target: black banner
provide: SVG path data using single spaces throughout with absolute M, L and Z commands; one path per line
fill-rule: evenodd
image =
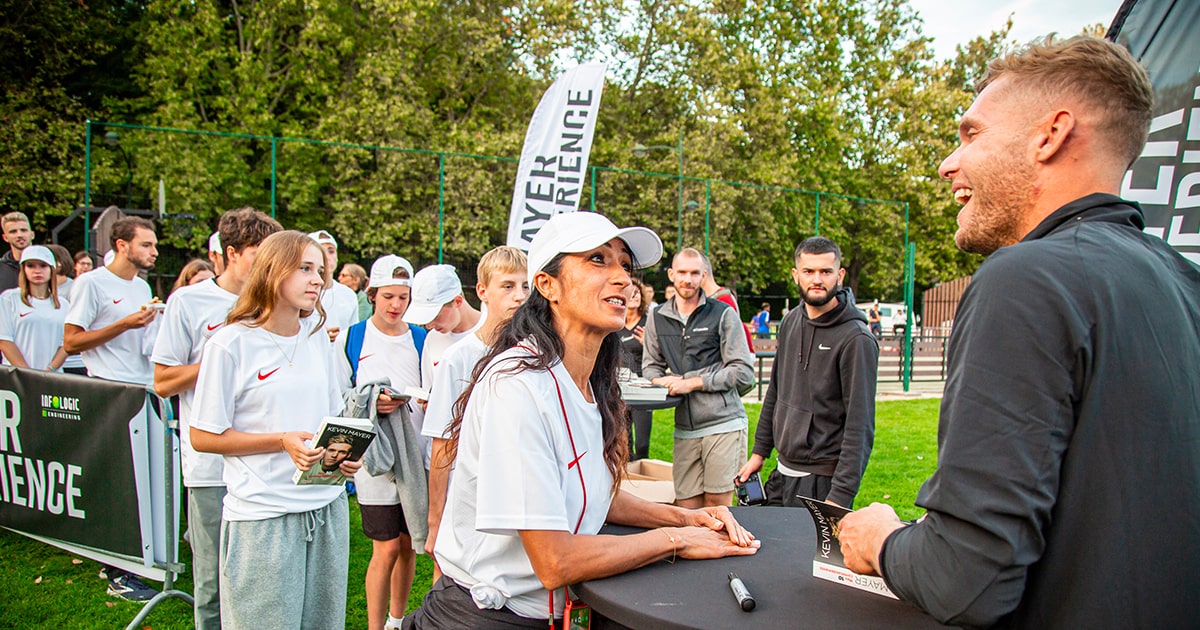
M 5 366 L 0 369 L 0 525 L 24 532 L 124 555 L 142 558 L 143 550 L 131 435 L 131 420 L 142 417 L 148 394 L 142 386 Z M 135 425 L 133 439 L 146 440 L 145 421 Z
M 1111 25 L 1107 37 L 1129 49 L 1148 71 L 1155 90 L 1155 117 L 1146 147 L 1126 175 L 1121 193 L 1124 198 L 1139 202 L 1145 212 L 1148 232 L 1159 236 L 1196 264 L 1200 264 L 1200 35 L 1200 2 L 1176 0 L 1126 0 Z

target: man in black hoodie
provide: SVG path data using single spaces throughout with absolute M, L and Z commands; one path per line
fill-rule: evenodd
M 872 449 L 874 430 L 874 401 L 877 377 L 878 343 L 869 330 L 865 316 L 854 306 L 849 290 L 840 286 L 846 272 L 840 265 L 841 252 L 837 245 L 825 237 L 812 237 L 801 242 L 796 251 L 792 274 L 803 295 L 803 308 L 794 309 L 779 323 L 778 350 L 758 424 L 751 456 L 737 475 L 743 481 L 760 470 L 773 449 L 779 452 L 778 465 L 764 485 L 768 504 L 802 508 L 800 497 L 816 498 L 851 507 Z

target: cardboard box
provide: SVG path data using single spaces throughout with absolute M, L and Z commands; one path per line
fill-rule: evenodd
M 633 495 L 648 501 L 663 503 L 673 503 L 675 499 L 672 463 L 663 461 L 651 459 L 643 459 L 627 463 L 626 478 L 622 481 L 621 488 Z

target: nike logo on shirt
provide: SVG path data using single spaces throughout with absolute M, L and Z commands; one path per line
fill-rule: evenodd
M 359 361 L 361 362 L 375 355 L 373 354 L 370 354 L 366 355 L 360 356 Z
M 206 325 L 207 330 L 211 332 L 215 330 L 223 325 L 223 322 L 212 325 Z
M 278 367 L 265 374 L 260 370 L 257 376 L 258 380 L 262 381 L 269 377 L 280 369 Z
M 822 345 L 824 344 L 819 344 L 818 347 L 819 350 L 829 350 L 832 348 L 830 347 Z
M 118 304 L 124 300 L 124 298 L 120 298 L 122 299 L 115 299 L 112 301 L 114 305 Z
M 31 312 L 21 313 L 19 315 L 20 318 L 22 318 L 28 315 L 32 314 L 32 310 Z

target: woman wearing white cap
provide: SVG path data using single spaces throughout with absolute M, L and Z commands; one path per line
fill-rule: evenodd
M 67 356 L 62 347 L 64 322 L 68 306 L 67 299 L 59 296 L 55 271 L 56 259 L 47 247 L 36 245 L 26 248 L 22 253 L 18 287 L 0 294 L 0 350 L 3 354 L 4 364 L 54 371 L 59 370 Z
M 479 627 L 546 627 L 548 618 L 562 616 L 565 585 L 621 573 L 660 560 L 711 558 L 755 553 L 759 545 L 724 506 L 692 510 L 647 502 L 621 491 L 617 483 L 629 453 L 616 374 L 621 355 L 616 332 L 623 328 L 632 268 L 655 264 L 662 256 L 661 240 L 647 228 L 618 228 L 601 215 L 581 212 L 554 216 L 536 235 L 529 253 L 530 296 L 501 331 L 492 351 L 476 367 L 473 384 L 457 405 L 450 443 L 458 458 L 434 552 L 444 574 L 427 595 L 421 608 L 406 617 L 404 628 Z M 602 536 L 597 534 L 605 521 L 654 529 L 631 536 Z

